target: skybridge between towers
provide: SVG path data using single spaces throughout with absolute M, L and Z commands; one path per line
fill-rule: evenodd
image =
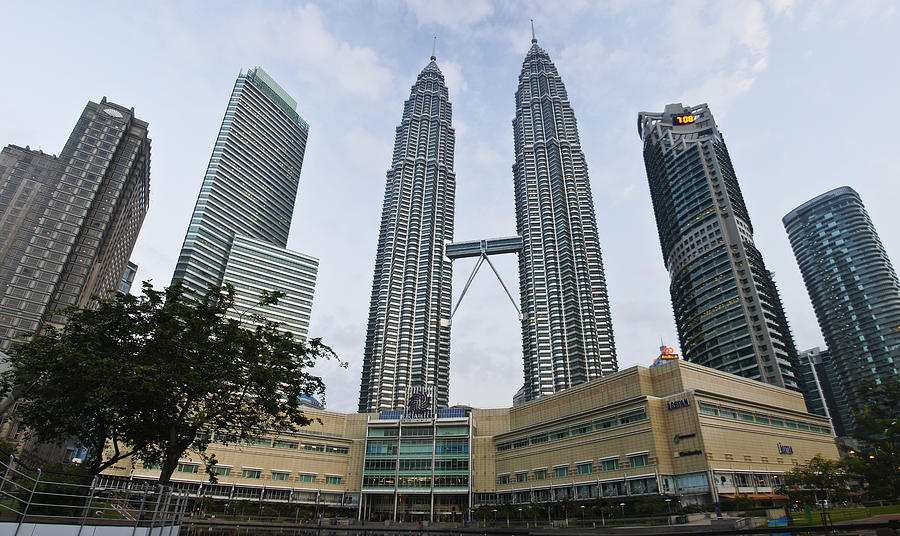
M 451 314 L 450 321 L 451 321 L 474 278 L 482 265 L 486 261 L 494 273 L 510 300 L 521 321 L 522 316 L 518 305 L 505 284 L 496 268 L 490 260 L 489 256 L 496 255 L 514 253 L 518 254 L 523 249 L 523 240 L 521 236 L 506 237 L 450 243 L 445 246 L 445 255 L 452 260 L 473 257 L 478 257 L 478 261 L 469 277 Z

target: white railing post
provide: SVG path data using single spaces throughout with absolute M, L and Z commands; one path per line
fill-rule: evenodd
M 37 473 L 37 477 L 34 482 L 33 488 L 30 492 L 28 500 L 23 511 L 15 532 L 13 536 L 18 536 L 22 524 L 26 518 L 28 509 L 32 501 L 37 487 L 41 477 L 42 470 L 38 468 Z
M 138 515 L 136 516 L 135 523 L 134 528 L 133 526 L 132 536 L 135 536 L 137 529 L 142 519 L 147 495 L 149 488 L 148 484 L 145 482 L 143 485 L 141 502 L 139 508 Z
M 158 492 L 157 500 L 154 509 L 153 517 L 152 517 L 150 526 L 148 530 L 148 536 L 151 536 L 159 511 L 159 505 L 161 501 L 163 489 L 162 485 L 157 484 Z
M 96 475 L 92 480 L 90 492 L 86 503 L 84 507 L 84 511 L 80 521 L 79 528 L 77 535 L 80 536 L 82 532 L 94 495 L 98 478 Z

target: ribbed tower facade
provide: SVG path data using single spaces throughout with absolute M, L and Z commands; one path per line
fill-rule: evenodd
M 860 410 L 864 403 L 856 393 L 862 380 L 879 380 L 897 376 L 900 360 L 900 282 L 858 193 L 849 187 L 841 187 L 825 193 L 803 204 L 786 215 L 783 220 L 826 344 L 840 389 L 837 412 L 832 417 L 839 432 L 849 432 L 853 427 L 851 410 Z
M 749 215 L 724 140 L 706 104 L 685 108 L 680 103 L 667 105 L 663 113 L 641 112 L 638 117 L 638 130 L 644 144 L 643 153 L 664 261 L 671 278 L 670 291 L 682 352 L 686 360 L 767 383 L 799 390 L 796 372 L 797 354 L 773 279 L 754 243 Z
M 451 122 L 451 106 L 443 76 L 433 57 L 419 75 L 405 104 L 401 124 L 397 127 L 392 163 L 388 171 L 375 265 L 358 410 L 365 412 L 406 408 L 407 399 L 415 389 L 431 393 L 436 408 L 446 407 L 449 402 L 449 368 L 451 291 L 452 275 L 451 262 L 444 254 L 445 242 L 452 241 L 454 224 L 455 175 L 453 169 L 455 135 Z
M 175 269 L 173 282 L 180 280 L 190 292 L 199 295 L 206 294 L 209 285 L 231 284 L 235 287 L 236 315 L 251 308 L 268 319 L 281 322 L 286 330 L 304 339 L 307 334 L 318 263 L 317 259 L 285 249 L 297 193 L 309 127 L 296 111 L 297 102 L 261 68 L 257 67 L 239 75 L 233 88 Z M 276 306 L 255 307 L 264 291 L 280 291 L 286 294 Z
M 516 96 L 516 114 L 513 122 L 515 157 L 513 168 L 517 229 L 524 242 L 519 258 L 519 274 L 524 366 L 524 399 L 531 400 L 615 372 L 617 364 L 606 286 L 593 203 L 585 158 L 580 145 L 575 116 L 559 73 L 546 52 L 533 40 L 523 64 Z

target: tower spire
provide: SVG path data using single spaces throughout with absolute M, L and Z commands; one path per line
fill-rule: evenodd
M 433 50 L 430 60 L 431 58 L 431 61 L 435 61 L 436 59 L 436 43 L 437 37 L 435 36 L 434 35 Z
M 536 45 L 537 41 L 535 34 L 534 23 L 533 19 L 530 19 L 531 23 L 532 35 L 532 43 Z

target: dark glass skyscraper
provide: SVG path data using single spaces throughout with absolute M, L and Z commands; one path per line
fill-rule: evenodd
M 859 195 L 851 187 L 840 187 L 810 200 L 787 214 L 783 221 L 831 357 L 843 398 L 849 405 L 837 409 L 844 429 L 848 431 L 852 426 L 850 411 L 860 409 L 863 403 L 856 394 L 860 382 L 866 379 L 877 380 L 897 376 L 900 359 L 900 283 Z
M 517 229 L 523 240 L 523 248 L 519 256 L 519 272 L 525 385 L 523 392 L 525 401 L 556 392 L 616 371 L 617 363 L 604 273 L 587 168 L 581 147 L 574 113 L 559 73 L 546 52 L 533 40 L 523 64 L 516 94 L 516 114 L 513 122 L 515 157 L 513 168 Z
M 445 243 L 452 241 L 454 224 L 455 176 L 453 169 L 455 134 L 451 124 L 452 110 L 443 76 L 432 55 L 431 60 L 418 76 L 404 107 L 401 123 L 397 128 L 392 163 L 388 171 L 375 265 L 364 357 L 359 404 L 359 412 L 406 408 L 407 399 L 415 389 L 433 393 L 435 407 L 446 407 L 449 402 L 449 364 L 452 267 L 444 252 Z
M 209 285 L 233 284 L 236 304 L 240 310 L 255 306 L 264 291 L 281 291 L 286 294 L 277 305 L 257 308 L 255 312 L 284 324 L 285 329 L 303 338 L 307 335 L 318 263 L 316 259 L 285 249 L 298 187 L 309 127 L 296 111 L 297 102 L 260 67 L 238 75 L 221 125 L 175 270 L 173 281 L 180 280 L 194 294 L 205 294 Z
M 89 102 L 58 157 L 10 145 L 0 153 L 0 350 L 8 349 L 16 335 L 37 331 L 48 318 L 56 324 L 65 319 L 54 312 L 69 305 L 86 306 L 94 295 L 103 295 L 118 288 L 148 207 L 150 171 L 150 145 L 147 122 L 135 118 L 133 110 L 107 101 L 105 97 L 99 103 Z
M 641 112 L 638 117 L 638 131 L 644 144 L 643 153 L 664 262 L 671 278 L 670 291 L 682 352 L 688 361 L 780 386 L 800 390 L 796 374 L 797 354 L 773 279 L 753 241 L 753 229 L 725 142 L 706 104 L 685 108 L 680 103 L 667 105 L 662 113 Z

